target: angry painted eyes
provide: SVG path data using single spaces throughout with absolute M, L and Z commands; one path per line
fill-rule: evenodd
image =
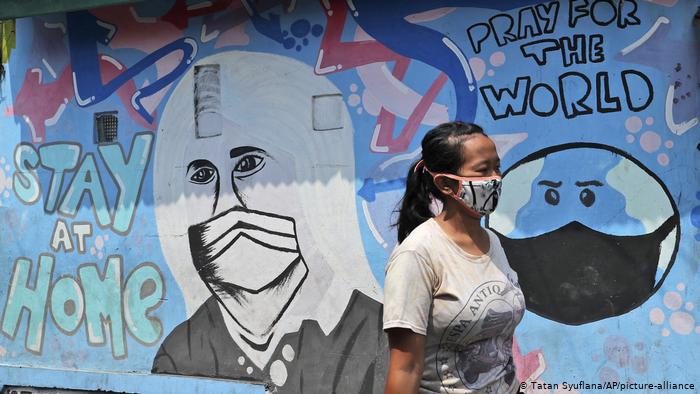
M 559 204 L 561 199 L 560 193 L 557 189 L 562 185 L 561 181 L 557 182 L 542 180 L 537 184 L 549 187 L 544 191 L 544 200 L 550 205 L 555 206 Z M 586 207 L 591 207 L 595 202 L 596 196 L 593 190 L 588 187 L 584 187 L 579 193 L 579 201 Z M 586 181 L 584 182 L 575 182 L 575 185 L 579 187 L 588 186 L 594 186 L 599 187 L 604 185 L 598 181 Z

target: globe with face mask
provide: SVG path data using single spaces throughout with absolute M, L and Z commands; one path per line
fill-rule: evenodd
M 503 197 L 497 211 L 487 217 L 487 226 L 497 233 L 512 266 L 518 273 L 528 310 L 548 319 L 571 325 L 580 325 L 627 313 L 644 303 L 662 284 L 674 262 L 680 237 L 678 211 L 670 194 L 657 176 L 636 159 L 616 148 L 592 143 L 577 143 L 551 147 L 534 153 L 515 164 L 503 174 Z

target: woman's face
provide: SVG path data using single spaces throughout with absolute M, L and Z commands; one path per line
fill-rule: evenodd
M 466 159 L 453 175 L 470 178 L 480 178 L 501 175 L 500 166 L 500 159 L 497 153 L 495 144 L 491 139 L 482 134 L 475 134 L 465 140 L 462 145 L 463 155 Z M 459 180 L 441 176 L 436 179 L 436 183 L 439 189 L 445 194 L 459 195 L 461 187 Z
M 500 168 L 500 159 L 497 153 L 495 144 L 490 138 L 482 134 L 475 134 L 474 136 L 465 140 L 462 146 L 463 155 L 466 159 L 462 164 L 458 171 L 457 175 L 464 177 L 485 177 L 501 175 Z

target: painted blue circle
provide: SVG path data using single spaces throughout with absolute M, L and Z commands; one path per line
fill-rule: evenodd
M 282 30 L 282 35 L 283 37 L 287 37 L 289 34 L 290 33 L 286 30 L 284 30 L 283 32 Z
M 297 52 L 301 51 L 302 47 L 301 45 L 297 45 L 296 47 L 296 51 L 299 51 Z
M 290 37 L 283 40 L 283 45 L 285 49 L 290 49 L 294 47 L 296 43 L 294 39 Z
M 316 24 L 312 27 L 311 32 L 314 37 L 318 37 L 322 34 L 323 30 L 323 26 L 318 24 Z
M 700 228 L 700 206 L 697 206 L 692 209 L 691 214 L 691 223 L 696 227 Z
M 304 46 L 308 45 L 309 42 L 307 38 L 304 38 L 302 42 L 303 42 L 303 45 L 306 45 Z
M 291 24 L 290 30 L 293 35 L 299 38 L 301 38 L 307 35 L 311 29 L 311 25 L 310 22 L 304 19 L 300 19 Z

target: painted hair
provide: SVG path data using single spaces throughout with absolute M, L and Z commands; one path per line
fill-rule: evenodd
M 422 149 L 422 158 L 413 163 L 410 167 L 407 176 L 405 193 L 400 203 L 399 215 L 398 220 L 394 225 L 398 228 L 398 241 L 402 242 L 417 226 L 434 216 L 430 209 L 432 198 L 436 198 L 442 201 L 444 197 L 438 190 L 426 168 L 434 173 L 457 173 L 465 160 L 462 148 L 462 143 L 475 134 L 485 134 L 482 128 L 475 124 L 456 121 L 441 124 L 430 130 L 424 137 L 421 143 Z

